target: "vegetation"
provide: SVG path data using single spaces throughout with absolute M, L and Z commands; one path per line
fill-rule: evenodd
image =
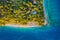
M 37 2 L 36 0 L 37 4 L 33 4 L 32 2 L 28 0 L 29 1 L 23 0 L 25 1 L 19 0 L 0 0 L 0 25 L 4 25 L 10 23 L 19 24 L 23 24 L 24 25 L 28 23 L 26 22 L 35 21 L 33 22 L 38 22 L 38 25 L 44 25 L 44 18 L 45 20 L 44 14 L 43 5 L 43 1 L 41 0 L 37 0 Z

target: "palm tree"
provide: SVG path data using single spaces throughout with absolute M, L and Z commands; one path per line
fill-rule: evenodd
M 2 18 L 2 12 L 0 8 L 0 18 Z

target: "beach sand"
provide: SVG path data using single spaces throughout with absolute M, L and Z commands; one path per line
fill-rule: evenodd
M 25 27 L 23 28 L 30 27 L 39 27 L 37 26 L 41 27 L 43 25 L 38 25 L 38 23 L 36 22 L 29 22 L 25 25 L 19 24 L 9 23 L 11 24 L 5 24 L 5 26 L 16 27 Z M 46 19 L 44 25 L 48 24 L 47 23 Z

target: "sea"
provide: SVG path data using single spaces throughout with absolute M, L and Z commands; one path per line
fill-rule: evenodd
M 0 26 L 0 40 L 60 40 L 60 5 L 59 7 L 60 3 L 60 0 L 44 0 L 44 6 L 47 22 L 48 20 L 48 25 L 45 25 L 41 27 L 37 27 L 27 28 L 13 27 L 12 25 L 12 27 L 6 26 Z

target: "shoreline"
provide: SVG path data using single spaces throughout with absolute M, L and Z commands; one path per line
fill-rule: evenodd
M 44 21 L 46 22 L 42 25 L 39 25 L 32 22 L 34 24 L 28 24 L 24 25 L 20 24 L 15 24 L 13 23 L 3 25 L 5 26 L 16 27 L 28 28 L 31 27 L 38 27 L 36 26 L 42 27 L 42 26 L 47 24 L 47 20 Z

